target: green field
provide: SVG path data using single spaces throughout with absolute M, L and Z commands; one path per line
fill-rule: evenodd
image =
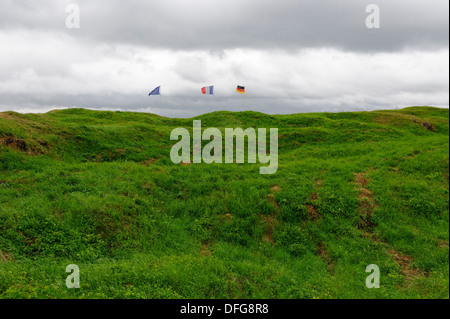
M 144 113 L 95 111 L 80 109 L 68 109 L 39 114 L 0 113 L 0 298 L 449 298 L 449 110 L 429 107 L 413 107 L 399 110 L 346 113 L 318 113 L 283 115 L 270 115 L 254 112 L 214 112 L 193 118 L 202 120 L 202 128 L 279 128 L 279 168 L 274 175 L 259 175 L 260 164 L 173 164 L 170 158 L 170 131 L 179 126 L 192 131 L 192 119 L 167 118 Z M 77 264 L 80 268 L 81 289 L 68 289 L 65 284 L 67 264 Z M 381 273 L 379 289 L 366 289 L 366 267 L 369 263 L 379 265 Z

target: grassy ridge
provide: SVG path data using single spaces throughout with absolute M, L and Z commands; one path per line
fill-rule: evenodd
M 176 165 L 170 161 L 170 132 L 178 126 L 192 130 L 192 119 L 172 119 L 144 113 L 90 111 L 81 109 L 62 110 L 41 114 L 0 113 L 0 298 L 46 297 L 67 298 L 424 298 L 449 298 L 449 210 L 448 206 L 449 142 L 449 110 L 426 107 L 415 107 L 392 111 L 279 115 L 270 115 L 254 112 L 215 112 L 196 117 L 202 120 L 202 127 L 279 128 L 279 169 L 274 175 L 259 175 L 260 164 L 206 164 Z M 73 262 L 81 267 L 81 289 L 67 289 L 65 267 Z M 378 264 L 381 272 L 381 289 L 367 289 L 365 285 L 367 264 Z

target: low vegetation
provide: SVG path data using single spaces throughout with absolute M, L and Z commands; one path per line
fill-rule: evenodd
M 215 112 L 195 117 L 202 120 L 202 127 L 279 128 L 279 169 L 274 175 L 259 175 L 260 164 L 173 164 L 170 159 L 170 132 L 178 126 L 192 130 L 192 119 L 165 118 L 151 114 L 70 109 L 38 114 L 0 113 L 0 298 L 449 298 L 449 110 L 429 107 L 413 107 L 399 110 L 347 113 L 321 113 L 282 115 L 270 115 L 254 112 Z M 81 274 L 81 289 L 68 289 L 65 285 L 67 264 L 78 264 Z M 369 263 L 378 265 L 381 272 L 380 289 L 366 289 L 366 267 Z

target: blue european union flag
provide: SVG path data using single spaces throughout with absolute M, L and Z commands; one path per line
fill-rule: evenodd
M 149 96 L 152 95 L 160 95 L 160 86 L 157 87 L 152 91 L 148 94 Z

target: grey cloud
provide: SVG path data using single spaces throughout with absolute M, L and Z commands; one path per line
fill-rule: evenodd
M 202 83 L 208 79 L 207 72 L 207 66 L 205 62 L 205 57 L 200 54 L 196 56 L 182 56 L 178 58 L 175 64 L 175 68 L 180 76 L 182 78 L 195 83 Z
M 242 111 L 247 109 L 269 113 L 282 113 L 365 110 L 416 105 L 448 106 L 448 2 L 441 0 L 420 1 L 416 0 L 339 0 L 292 1 L 222 0 L 216 1 L 194 0 L 151 1 L 85 0 L 40 1 L 26 0 L 1 0 L 0 8 L 0 111 L 8 110 L 40 112 L 56 108 L 71 107 L 152 112 L 169 116 L 192 116 L 216 110 Z M 368 30 L 365 26 L 365 6 L 373 1 L 381 7 L 381 30 Z M 81 11 L 81 29 L 71 31 L 65 27 L 66 4 L 79 2 Z M 158 97 L 147 97 L 148 91 L 161 84 L 163 93 L 161 106 Z M 200 86 L 215 85 L 215 96 L 208 97 L 200 95 Z M 245 85 L 248 93 L 245 99 L 235 92 L 236 84 Z
M 140 110 L 156 110 L 163 115 L 189 116 L 220 109 L 235 110 L 253 109 L 268 113 L 286 113 L 312 111 L 355 110 L 414 105 L 448 105 L 448 50 L 367 54 L 343 52 L 338 50 L 321 49 L 305 50 L 297 52 L 248 50 L 242 49 L 226 51 L 221 55 L 210 54 L 206 51 L 193 52 L 157 51 L 130 47 L 113 50 L 97 48 L 94 54 L 79 54 L 86 51 L 86 43 L 76 43 L 72 51 L 62 51 L 70 62 L 64 70 L 60 61 L 55 61 L 55 67 L 49 64 L 45 72 L 39 72 L 39 68 L 33 68 L 34 63 L 49 62 L 42 54 L 33 64 L 18 64 L 21 69 L 10 68 L 11 62 L 0 63 L 0 74 L 13 74 L 12 78 L 0 78 L 0 110 L 37 110 L 51 107 L 74 106 L 99 109 Z M 162 83 L 162 107 L 158 98 L 146 96 L 150 89 Z M 200 86 L 215 84 L 215 97 L 203 96 L 200 92 Z M 245 99 L 235 92 L 236 84 L 245 85 L 248 91 Z M 35 47 L 40 50 L 48 48 L 44 38 L 35 39 Z M 14 62 L 14 53 L 5 58 Z M 61 75 L 65 71 L 69 73 Z
M 406 47 L 429 48 L 440 48 L 448 46 L 449 32 L 449 2 L 440 0 L 379 0 L 375 1 L 333 0 L 300 1 L 294 0 L 263 1 L 259 0 L 230 0 L 208 1 L 204 0 L 142 1 L 99 0 L 57 1 L 5 0 L 0 5 L 0 29 L 29 28 L 68 32 L 77 37 L 94 39 L 99 42 L 116 43 L 124 43 L 148 47 L 187 50 L 201 49 L 220 50 L 232 48 L 277 48 L 292 49 L 318 47 L 332 47 L 353 51 L 389 51 L 400 50 Z M 81 11 L 81 30 L 65 30 L 64 22 L 67 15 L 64 10 L 66 4 L 72 2 L 79 3 Z M 382 28 L 375 30 L 365 28 L 366 6 L 373 2 L 380 6 Z

